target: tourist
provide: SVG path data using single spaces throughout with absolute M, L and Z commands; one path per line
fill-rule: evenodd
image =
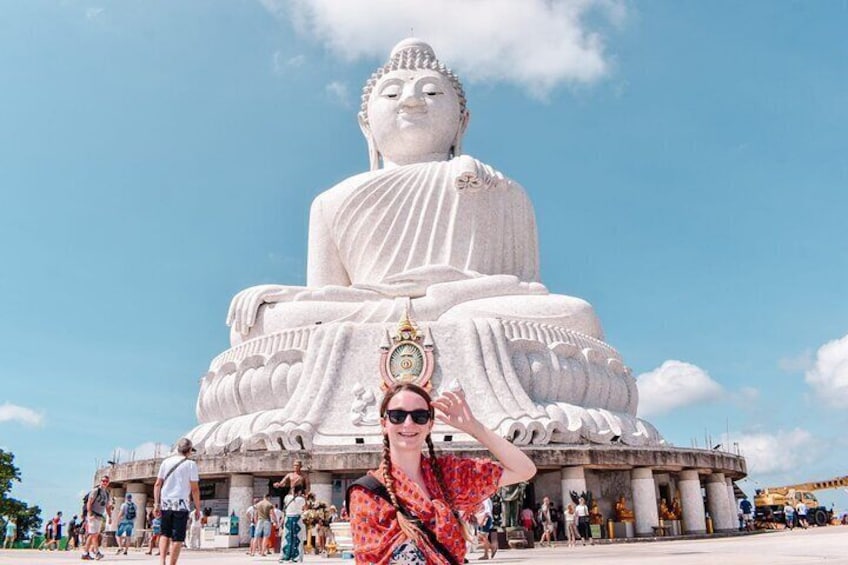
M 352 535 L 357 563 L 385 563 L 389 561 L 462 563 L 466 552 L 465 531 L 455 512 L 473 512 L 483 500 L 493 495 L 499 487 L 528 480 L 535 474 L 535 465 L 521 450 L 480 423 L 473 415 L 462 392 L 447 391 L 433 401 L 423 388 L 408 383 L 393 386 L 384 396 L 379 411 L 383 438 L 382 462 L 379 468 L 353 484 L 348 492 Z M 436 457 L 430 433 L 434 424 L 434 416 L 441 422 L 477 440 L 499 460 L 461 458 L 451 455 Z M 422 450 L 426 442 L 430 457 L 423 457 Z M 428 524 L 438 533 L 438 538 Z
M 304 487 L 303 483 L 297 483 L 291 490 L 290 494 L 285 497 L 283 510 L 285 518 L 280 561 L 302 562 L 304 553 L 305 527 L 302 518 L 302 514 L 308 505 L 304 494 Z
M 256 506 L 260 500 L 257 496 L 253 500 L 253 504 L 246 510 L 245 515 L 246 523 L 249 524 L 249 551 L 246 553 L 251 556 L 254 556 L 256 552 L 257 539 L 256 534 Z
M 478 527 L 478 539 L 483 548 L 483 555 L 479 560 L 487 560 L 494 557 L 498 549 L 497 533 L 494 526 L 493 505 L 490 498 L 485 498 L 481 504 L 480 509 L 476 515 Z
M 535 538 L 535 530 L 537 523 L 535 518 L 535 514 L 532 508 L 527 504 L 522 510 L 520 514 L 521 525 L 534 540 Z
M 336 506 L 330 505 L 328 509 L 327 515 L 326 532 L 327 539 L 326 540 L 327 546 L 331 543 L 335 545 L 335 537 L 332 528 L 332 523 L 339 521 L 339 514 Z
M 5 535 L 3 547 L 5 549 L 11 549 L 13 546 L 17 536 L 17 525 L 11 518 L 7 518 L 5 529 Z
M 110 494 L 108 490 L 110 479 L 108 475 L 104 475 L 99 485 L 94 488 L 87 496 L 86 509 L 86 518 L 87 538 L 84 552 L 82 556 L 82 560 L 97 560 L 102 559 L 103 555 L 100 551 L 101 535 L 107 519 L 111 520 L 112 506 Z
M 742 528 L 747 531 L 753 531 L 753 507 L 752 503 L 748 500 L 747 496 L 744 496 L 740 503 L 740 507 L 742 518 Z
M 186 542 L 186 549 L 196 550 L 200 550 L 201 537 L 204 517 L 199 517 L 194 513 L 190 513 L 189 519 L 189 523 Z
M 284 513 L 279 509 L 279 504 L 275 503 L 273 513 L 273 522 L 276 526 L 278 538 L 282 538 L 282 529 L 284 525 Z
M 79 547 L 80 535 L 80 523 L 77 515 L 73 515 L 72 519 L 68 523 L 68 541 L 66 545 L 66 550 L 75 549 Z
M 132 494 L 128 493 L 125 498 L 125 502 L 120 506 L 119 513 L 119 523 L 116 532 L 116 536 L 118 544 L 117 554 L 122 554 L 127 555 L 134 528 L 134 522 L 137 515 L 137 506 L 133 501 Z
M 575 508 L 575 514 L 577 518 L 577 529 L 583 545 L 585 546 L 587 538 L 592 544 L 593 542 L 590 531 L 590 524 L 589 509 L 584 498 L 579 496 L 578 504 Z
M 186 534 L 190 503 L 194 503 L 194 512 L 199 519 L 201 510 L 200 501 L 198 468 L 195 462 L 189 458 L 194 450 L 192 443 L 188 438 L 181 438 L 177 444 L 177 453 L 165 459 L 160 466 L 154 488 L 154 515 L 161 517 L 161 533 L 159 537 L 160 565 L 164 565 L 168 553 L 170 553 L 170 565 L 177 563 Z
M 54 524 L 52 519 L 45 522 L 45 527 L 44 534 L 38 547 L 39 550 L 50 549 L 50 544 L 52 544 L 53 538 L 53 532 Z
M 540 537 L 540 546 L 544 546 L 545 542 L 549 547 L 553 547 L 552 541 L 555 541 L 554 523 L 551 514 L 551 503 L 549 497 L 543 497 L 543 502 L 538 513 L 539 522 L 542 527 L 542 533 Z
M 293 490 L 295 486 L 300 485 L 302 488 L 304 494 L 310 494 L 310 482 L 307 474 L 302 471 L 302 462 L 298 460 L 293 463 L 293 471 L 284 476 L 280 481 L 273 483 L 273 487 L 282 489 L 287 488 Z
M 152 509 L 148 516 L 148 520 L 151 533 L 149 540 L 147 555 L 151 555 L 154 548 L 158 549 L 155 555 L 159 555 L 158 544 L 161 533 L 161 518 L 155 515 Z
M 808 525 L 807 516 L 807 505 L 803 501 L 799 501 L 795 508 L 797 516 L 798 523 L 801 528 L 807 529 Z
M 272 521 L 272 517 L 274 507 L 270 500 L 270 495 L 267 493 L 259 503 L 255 505 L 256 519 L 256 548 L 259 552 L 259 556 L 266 556 L 270 548 L 270 542 Z
M 790 530 L 794 528 L 795 522 L 795 509 L 792 505 L 790 501 L 787 500 L 783 508 L 784 517 L 784 521 L 786 526 Z
M 576 523 L 577 519 L 574 504 L 569 503 L 564 513 L 565 523 L 565 530 L 568 541 L 568 547 L 575 547 L 578 535 Z
M 316 554 L 323 554 L 325 551 L 325 543 L 326 539 L 325 528 L 325 516 L 327 505 L 324 501 L 318 501 L 313 493 L 308 493 L 307 498 L 308 508 L 312 509 L 313 523 L 315 543 L 315 550 Z

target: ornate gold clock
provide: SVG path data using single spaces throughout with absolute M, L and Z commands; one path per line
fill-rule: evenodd
M 403 319 L 399 322 L 396 334 L 392 336 L 387 335 L 386 343 L 381 347 L 380 370 L 383 381 L 382 388 L 387 389 L 396 384 L 405 383 L 413 383 L 429 391 L 431 387 L 430 379 L 434 368 L 434 357 L 432 340 L 428 330 L 425 338 L 410 318 L 407 310 Z

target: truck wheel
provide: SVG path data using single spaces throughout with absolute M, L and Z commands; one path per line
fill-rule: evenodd
M 819 509 L 814 512 L 813 517 L 813 521 L 816 525 L 821 527 L 826 525 L 828 521 L 827 514 L 823 509 Z

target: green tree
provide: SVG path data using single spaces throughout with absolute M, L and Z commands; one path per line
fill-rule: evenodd
M 15 521 L 18 527 L 17 532 L 18 539 L 22 538 L 27 532 L 40 529 L 42 524 L 41 509 L 37 506 L 29 507 L 27 503 L 16 499 L 9 496 L 13 483 L 21 481 L 20 471 L 14 464 L 14 454 L 0 449 L 0 516 Z

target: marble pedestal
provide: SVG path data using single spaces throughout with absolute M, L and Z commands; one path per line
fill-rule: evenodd
M 613 442 L 631 446 L 662 445 L 664 441 L 652 425 L 634 416 L 638 399 L 634 379 L 615 350 L 600 340 L 572 331 L 542 324 L 494 318 L 418 323 L 434 350 L 435 364 L 432 380 L 434 389 L 461 385 L 476 416 L 486 425 L 518 445 L 589 443 L 607 444 Z M 343 322 L 281 331 L 241 343 L 217 357 L 202 380 L 196 409 L 200 424 L 188 434 L 199 450 L 210 455 L 259 449 L 292 451 L 333 446 L 350 446 L 382 443 L 377 412 L 381 392 L 379 372 L 380 349 L 395 325 L 379 323 L 357 324 Z M 437 423 L 433 436 L 439 441 L 449 434 L 456 442 L 470 439 Z

